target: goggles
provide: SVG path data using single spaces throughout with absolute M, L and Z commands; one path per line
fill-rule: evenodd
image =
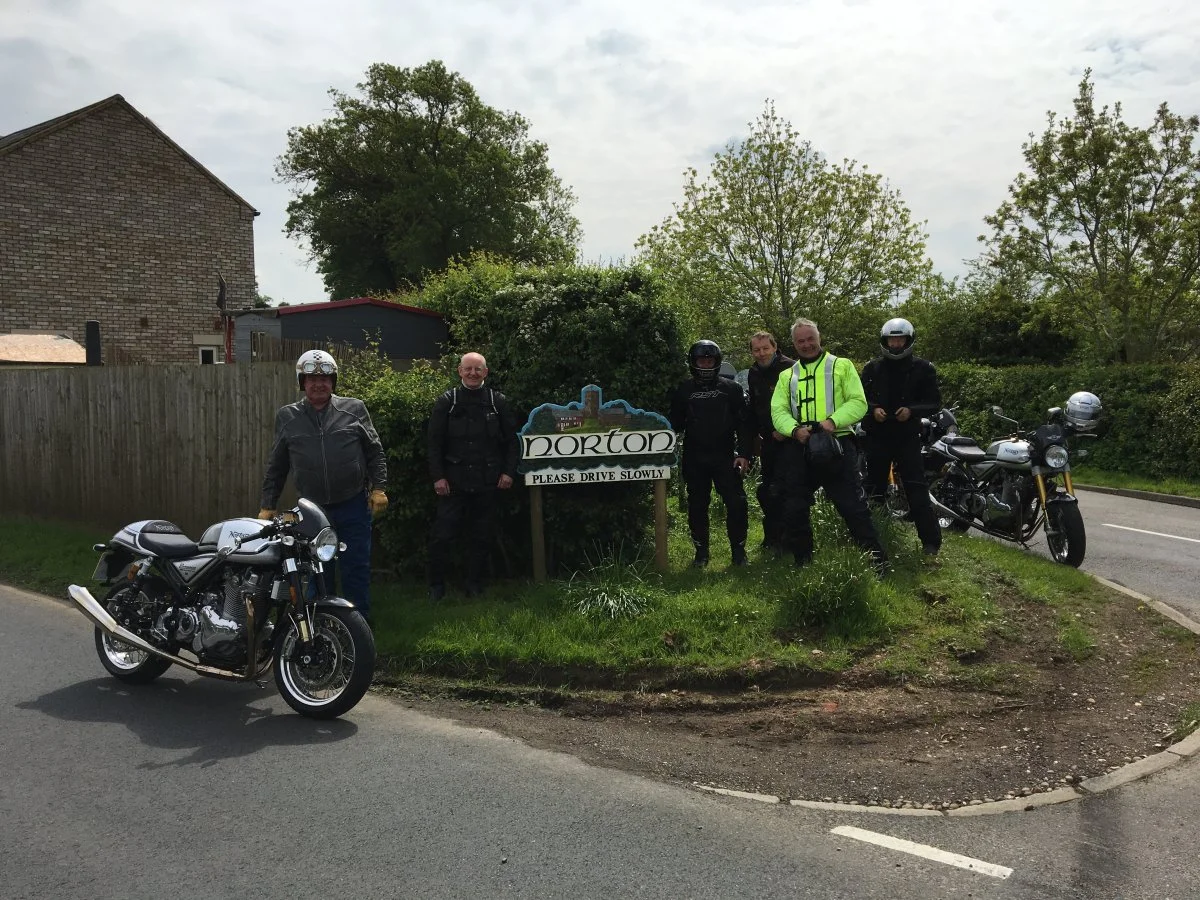
M 333 362 L 322 361 L 318 362 L 314 361 L 307 361 L 301 365 L 301 372 L 304 374 L 318 374 L 331 375 L 336 373 L 336 366 Z

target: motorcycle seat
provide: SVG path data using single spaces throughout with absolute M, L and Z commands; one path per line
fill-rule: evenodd
M 143 526 L 138 542 L 148 551 L 164 558 L 182 558 L 198 554 L 199 550 L 198 544 L 186 536 L 179 527 L 167 521 L 155 521 Z
M 948 453 L 966 464 L 972 464 L 983 461 L 986 456 L 986 451 L 969 439 L 965 440 L 969 442 L 960 444 L 956 443 L 947 446 Z

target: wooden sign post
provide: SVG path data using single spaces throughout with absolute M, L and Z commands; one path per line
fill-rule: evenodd
M 561 405 L 546 403 L 534 409 L 519 435 L 522 459 L 518 467 L 529 487 L 534 581 L 543 582 L 547 579 L 543 487 L 560 485 L 647 482 L 654 483 L 655 563 L 659 571 L 667 569 L 667 484 L 675 462 L 676 435 L 663 415 L 633 408 L 622 399 L 601 403 L 601 388 L 593 384 L 582 388 L 580 401 Z

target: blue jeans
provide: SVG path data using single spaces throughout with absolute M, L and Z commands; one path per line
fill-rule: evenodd
M 370 593 L 369 595 L 372 521 L 365 491 L 347 500 L 322 506 L 340 541 L 346 543 L 346 550 L 339 554 L 336 561 L 325 566 L 325 581 L 327 590 L 334 591 L 336 576 L 340 571 L 342 587 L 342 596 L 351 601 L 362 615 L 368 616 L 370 612 Z

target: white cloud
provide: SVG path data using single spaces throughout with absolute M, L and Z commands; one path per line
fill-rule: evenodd
M 225 0 L 173 5 L 150 0 L 54 0 L 0 5 L 0 133 L 16 130 L 119 92 L 263 213 L 256 224 L 257 267 L 264 292 L 292 302 L 319 299 L 325 292 L 299 247 L 282 234 L 288 190 L 272 178 L 289 127 L 317 122 L 329 114 L 328 88 L 351 91 L 373 61 L 414 67 L 436 57 L 471 81 L 486 102 L 528 117 L 535 137 L 548 142 L 555 171 L 578 193 L 586 260 L 628 257 L 638 236 L 672 212 L 687 165 L 705 166 L 712 154 L 760 113 L 766 98 L 828 157 L 853 157 L 888 178 L 930 229 L 929 251 L 937 267 L 953 275 L 977 250 L 975 239 L 1021 165 L 1020 146 L 1030 132 L 1041 132 L 1049 108 L 1067 114 L 1084 69 L 1092 66 L 1100 103 L 1122 102 L 1127 120 L 1145 124 L 1160 101 L 1185 114 L 1200 111 L 1200 11 L 1163 0 L 962 2 L 958 0 L 765 2 L 702 0 L 511 0 L 302 2 Z

